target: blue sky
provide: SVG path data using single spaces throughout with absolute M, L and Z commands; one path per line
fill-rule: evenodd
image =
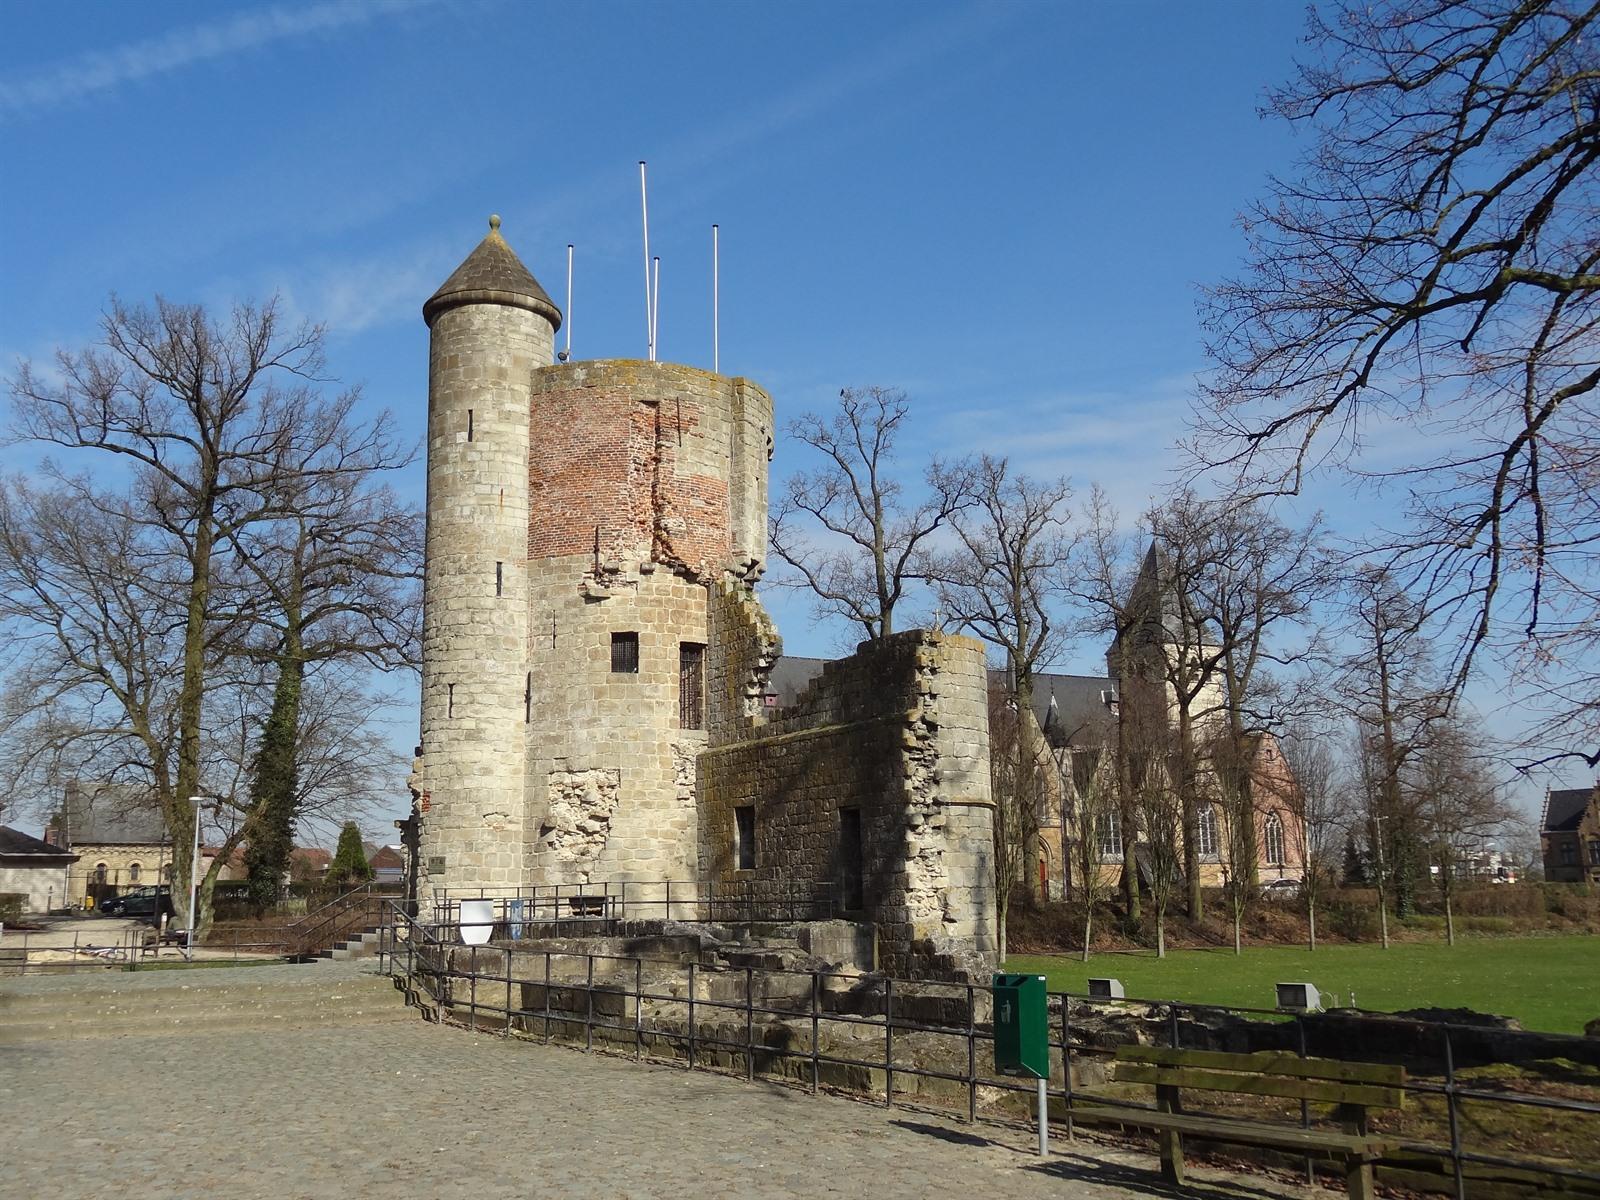
M 827 404 L 847 384 L 905 387 L 920 419 L 905 456 L 983 449 L 1009 454 L 1027 470 L 1102 482 L 1132 514 L 1168 480 L 1200 352 L 1195 286 L 1231 271 L 1243 248 L 1233 220 L 1273 170 L 1288 171 L 1298 148 L 1291 130 L 1256 113 L 1264 89 L 1290 73 L 1304 12 L 1288 0 L 1191 4 L 1071 3 L 544 4 L 526 0 L 372 0 L 351 4 L 25 4 L 11 2 L 0 57 L 0 367 L 87 339 L 109 293 L 223 303 L 278 291 L 295 310 L 329 323 L 330 368 L 420 437 L 425 421 L 427 336 L 419 306 L 483 235 L 488 212 L 553 297 L 563 300 L 566 243 L 578 246 L 572 338 L 578 357 L 641 356 L 645 341 L 636 162 L 650 160 L 652 249 L 661 255 L 661 357 L 710 366 L 710 223 L 722 230 L 722 366 L 771 390 L 781 418 Z M 831 654 L 851 635 L 811 626 L 802 605 L 776 605 L 791 653 Z M 1358 500 L 1322 495 L 1346 528 L 1365 519 Z M 1063 670 L 1097 671 L 1099 649 L 1088 645 Z M 780 442 L 774 483 L 799 464 Z M 403 483 L 420 496 L 420 466 Z

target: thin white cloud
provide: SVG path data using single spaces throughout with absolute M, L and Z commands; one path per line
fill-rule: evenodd
M 305 7 L 277 6 L 183 28 L 107 50 L 88 52 L 19 76 L 0 80 L 0 117 L 14 116 L 78 101 L 119 86 L 176 71 L 196 63 L 248 51 L 275 42 L 326 33 L 392 16 L 431 3 L 435 0 L 334 0 Z

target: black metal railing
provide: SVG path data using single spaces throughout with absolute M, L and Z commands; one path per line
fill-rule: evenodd
M 728 966 L 506 944 L 463 946 L 458 925 L 416 922 L 395 907 L 380 940 L 380 961 L 435 1016 L 505 1033 L 716 1070 L 879 1096 L 887 1106 L 914 1094 L 921 1104 L 1014 1119 L 1022 1117 L 1035 1086 L 992 1071 L 991 988 L 981 984 L 908 981 L 833 972 Z M 1491 1061 L 1496 1038 L 1525 1039 L 1540 1062 L 1600 1059 L 1591 1039 L 1428 1022 L 1396 1022 L 1379 1014 L 1287 1014 L 1280 1011 L 1051 993 L 1051 1117 L 1073 1134 L 1074 1104 L 1152 1108 L 1147 1088 L 1092 1081 L 1125 1041 L 1164 1042 L 1178 1048 L 1274 1049 L 1351 1061 L 1405 1061 L 1410 1111 L 1373 1116 L 1373 1132 L 1392 1136 L 1402 1150 L 1379 1169 L 1425 1175 L 1463 1199 L 1506 1172 L 1533 1172 L 1574 1185 L 1600 1185 L 1593 1149 L 1600 1144 L 1600 1085 L 1539 1089 L 1539 1066 L 1512 1080 L 1502 1067 L 1479 1079 L 1460 1060 Z M 1219 1117 L 1296 1122 L 1307 1128 L 1332 1121 L 1305 1102 L 1210 1094 L 1205 1102 Z M 1496 1132 L 1515 1114 L 1540 1113 L 1544 1153 L 1514 1153 L 1529 1139 Z
M 666 920 L 718 923 L 788 923 L 831 919 L 835 914 L 833 891 L 827 887 L 737 880 L 713 884 L 682 881 L 610 882 L 591 884 L 546 885 L 503 889 L 459 888 L 439 890 L 425 918 L 432 924 L 451 925 L 463 923 L 461 904 L 473 901 L 490 906 L 487 920 L 495 925 L 498 936 L 519 940 L 524 934 L 512 931 L 553 924 L 569 927 L 568 932 L 601 932 L 606 925 L 630 921 Z M 479 914 L 469 913 L 466 924 L 484 923 Z

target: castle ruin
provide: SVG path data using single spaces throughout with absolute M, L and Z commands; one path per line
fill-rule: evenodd
M 994 909 L 984 648 L 966 637 L 914 630 L 871 645 L 826 668 L 790 706 L 769 708 L 767 680 L 782 644 L 753 587 L 765 566 L 768 469 L 774 434 L 772 398 L 752 382 L 677 364 L 635 360 L 552 361 L 561 313 L 490 220 L 490 233 L 424 305 L 430 353 L 417 901 L 436 912 L 454 895 L 521 896 L 545 888 L 677 884 L 680 900 L 660 915 L 695 918 L 697 901 L 720 895 L 820 898 L 828 911 L 873 928 L 880 967 L 900 974 L 977 970 L 993 964 Z

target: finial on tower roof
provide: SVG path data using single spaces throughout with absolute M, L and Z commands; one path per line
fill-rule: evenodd
M 561 313 L 498 231 L 502 220 L 497 213 L 489 217 L 489 233 L 423 307 L 424 320 L 431 326 L 438 313 L 465 304 L 495 304 L 521 308 L 541 314 L 550 321 L 553 329 L 561 325 Z

